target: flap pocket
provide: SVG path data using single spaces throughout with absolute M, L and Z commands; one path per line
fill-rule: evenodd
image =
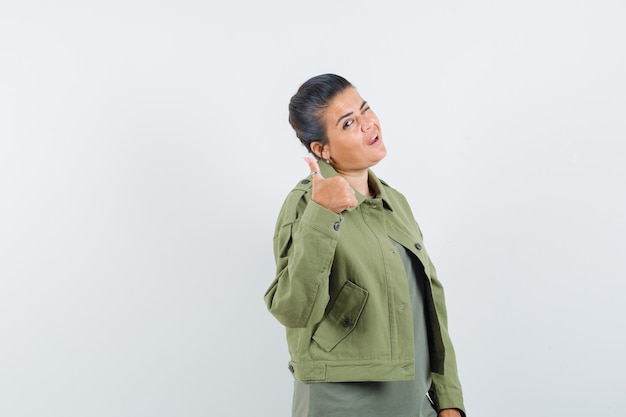
M 348 280 L 340 291 L 335 302 L 327 315 L 320 324 L 313 336 L 313 338 L 325 351 L 329 352 L 355 328 L 366 302 L 368 295 L 367 291 Z

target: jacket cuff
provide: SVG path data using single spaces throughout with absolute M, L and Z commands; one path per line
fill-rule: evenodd
M 306 225 L 314 229 L 331 237 L 336 238 L 341 226 L 341 222 L 343 221 L 343 215 L 335 213 L 321 206 L 314 201 L 310 200 L 307 205 L 307 206 L 302 215 L 301 223 Z
M 460 411 L 461 415 L 464 417 L 466 416 L 465 411 L 465 406 L 463 403 L 463 393 L 459 390 L 454 388 L 450 389 L 443 390 L 440 385 L 438 390 L 434 385 L 429 392 L 428 392 L 433 400 L 434 403 L 437 410 L 438 411 L 448 408 L 454 408 Z
M 437 392 L 437 406 L 438 410 L 447 409 L 455 409 L 459 410 L 462 416 L 465 417 L 466 415 L 465 411 L 465 407 L 463 403 L 462 394 L 458 393 L 443 393 Z

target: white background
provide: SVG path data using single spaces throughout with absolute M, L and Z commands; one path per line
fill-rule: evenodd
M 625 334 L 626 142 L 626 4 L 622 1 L 330 1 L 101 1 L 2 1 L 0 11 L 0 416 L 37 416 L 289 416 L 291 383 L 283 329 L 266 310 L 262 296 L 275 275 L 271 245 L 275 218 L 286 193 L 308 172 L 303 151 L 287 122 L 287 103 L 300 84 L 313 75 L 338 72 L 353 82 L 380 117 L 389 155 L 374 171 L 407 196 L 424 233 L 429 250 L 447 290 L 450 320 L 469 416 L 492 417 L 621 415 L 624 411 Z

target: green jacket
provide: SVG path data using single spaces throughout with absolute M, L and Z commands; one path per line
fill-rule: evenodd
M 383 381 L 409 380 L 414 378 L 414 362 L 413 329 L 408 286 L 405 270 L 390 238 L 404 246 L 420 260 L 427 278 L 425 300 L 432 336 L 429 341 L 434 393 L 438 408 L 464 408 L 461 387 L 457 374 L 455 355 L 447 329 L 447 316 L 443 289 L 423 243 L 422 235 L 404 196 L 379 179 L 370 170 L 369 181 L 378 196 L 369 200 L 357 192 L 358 205 L 338 215 L 310 201 L 311 179 L 302 180 L 288 195 L 279 214 L 274 235 L 274 251 L 278 274 L 265 295 L 265 301 L 270 312 L 286 327 L 288 347 L 291 357 L 289 368 L 297 379 L 308 382 Z M 338 175 L 332 167 L 319 160 L 321 173 L 326 178 Z

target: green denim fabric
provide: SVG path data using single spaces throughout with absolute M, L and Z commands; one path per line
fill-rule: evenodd
M 310 200 L 311 178 L 304 179 L 289 193 L 278 216 L 274 239 L 274 251 L 277 268 L 276 277 L 265 294 L 265 302 L 270 312 L 286 327 L 288 348 L 291 357 L 289 368 L 297 379 L 307 382 L 401 381 L 414 378 L 413 328 L 408 286 L 402 261 L 389 238 L 399 243 L 413 253 L 421 261 L 427 280 L 424 297 L 431 331 L 429 343 L 434 391 L 438 408 L 464 408 L 461 387 L 458 377 L 454 351 L 447 329 L 447 316 L 443 288 L 424 246 L 422 234 L 404 196 L 379 179 L 370 170 L 369 181 L 378 196 L 370 200 L 357 192 L 358 205 L 339 214 L 327 210 Z M 326 178 L 339 175 L 329 164 L 319 161 L 321 173 Z

